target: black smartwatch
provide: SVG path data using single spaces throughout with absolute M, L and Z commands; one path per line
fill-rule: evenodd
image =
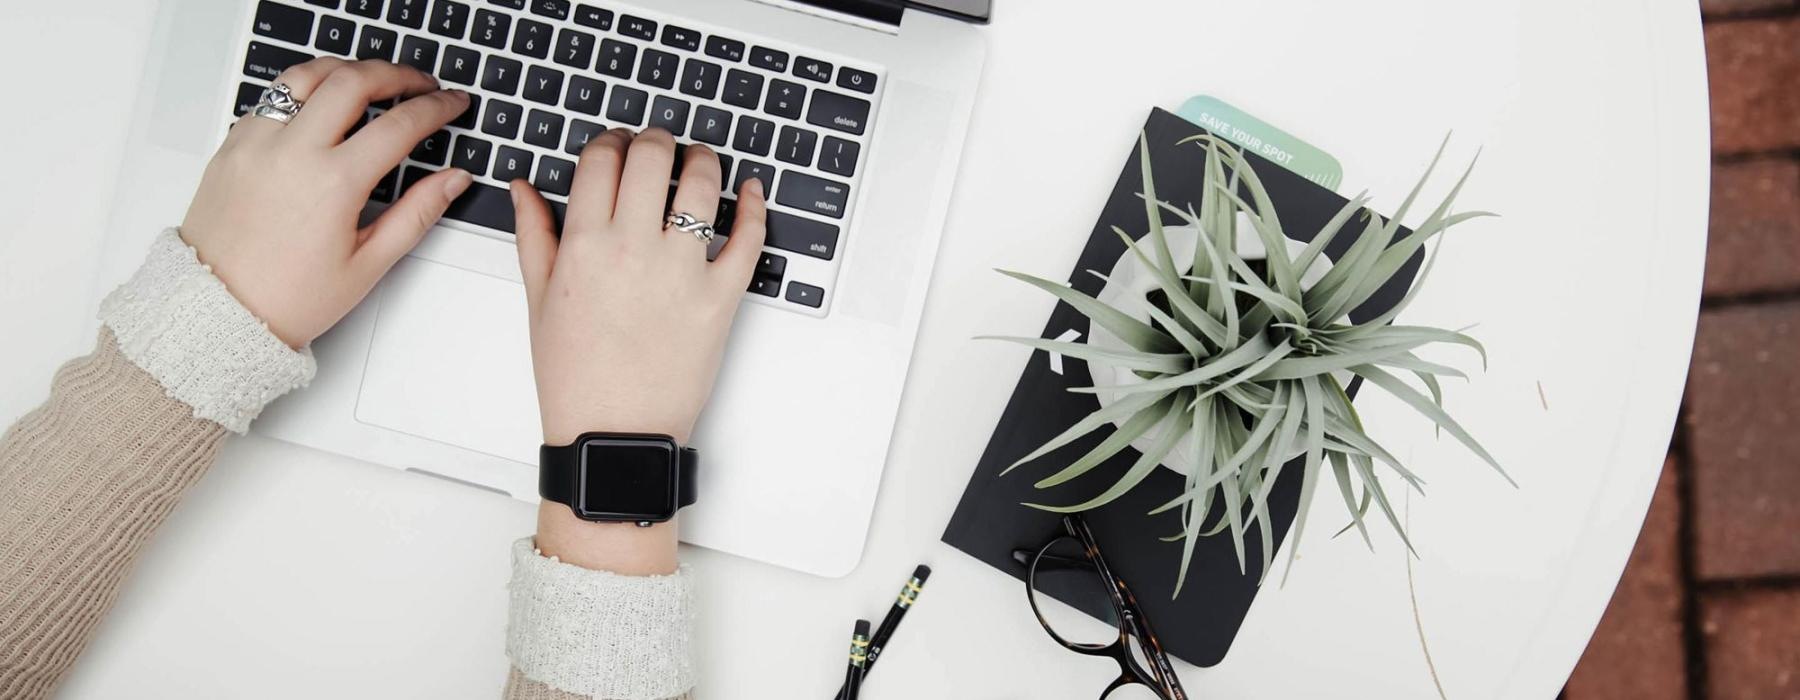
M 640 527 L 671 520 L 679 509 L 696 501 L 696 475 L 699 460 L 697 451 L 677 445 L 674 439 L 666 434 L 584 433 L 571 444 L 562 446 L 543 445 L 540 450 L 540 495 L 545 499 L 567 505 L 580 519 L 597 522 L 636 522 Z

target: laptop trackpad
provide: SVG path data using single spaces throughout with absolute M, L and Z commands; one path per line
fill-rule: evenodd
M 528 464 L 536 462 L 541 430 L 531 367 L 526 302 L 521 284 L 409 256 L 396 266 L 380 288 L 376 324 L 355 415 L 362 422 Z

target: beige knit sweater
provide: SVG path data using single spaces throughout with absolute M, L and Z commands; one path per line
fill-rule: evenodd
M 0 440 L 0 699 L 47 698 L 62 681 L 123 586 L 139 554 L 187 490 L 205 474 L 234 425 L 239 432 L 266 402 L 311 377 L 310 355 L 267 345 L 274 338 L 241 308 L 172 231 L 160 237 L 143 269 L 108 300 L 96 349 L 57 372 L 47 401 L 8 429 Z M 627 577 L 581 569 L 536 555 L 526 540 L 515 546 L 508 647 L 513 662 L 504 697 L 520 700 L 587 698 L 558 688 L 603 688 L 593 694 L 636 700 L 682 695 L 693 686 L 686 627 L 690 625 L 688 573 L 664 577 Z

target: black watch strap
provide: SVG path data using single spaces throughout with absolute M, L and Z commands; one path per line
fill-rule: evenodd
M 540 473 L 539 494 L 543 498 L 576 508 L 578 485 L 580 481 L 581 460 L 579 447 L 587 436 L 585 435 L 568 445 L 555 446 L 543 444 L 540 448 Z M 698 451 L 687 446 L 677 449 L 676 510 L 695 504 L 697 500 L 697 474 L 700 460 Z M 669 439 L 665 436 L 643 435 L 647 438 Z M 629 437 L 622 435 L 615 435 L 612 437 Z

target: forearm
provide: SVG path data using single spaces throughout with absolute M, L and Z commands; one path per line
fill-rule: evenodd
M 46 697 L 60 682 L 110 606 L 142 548 L 188 488 L 209 468 L 227 431 L 219 423 L 195 417 L 193 408 L 169 396 L 162 384 L 122 355 L 111 332 L 103 329 L 94 353 L 71 362 L 58 371 L 48 400 L 9 429 L 0 440 L 0 698 Z

